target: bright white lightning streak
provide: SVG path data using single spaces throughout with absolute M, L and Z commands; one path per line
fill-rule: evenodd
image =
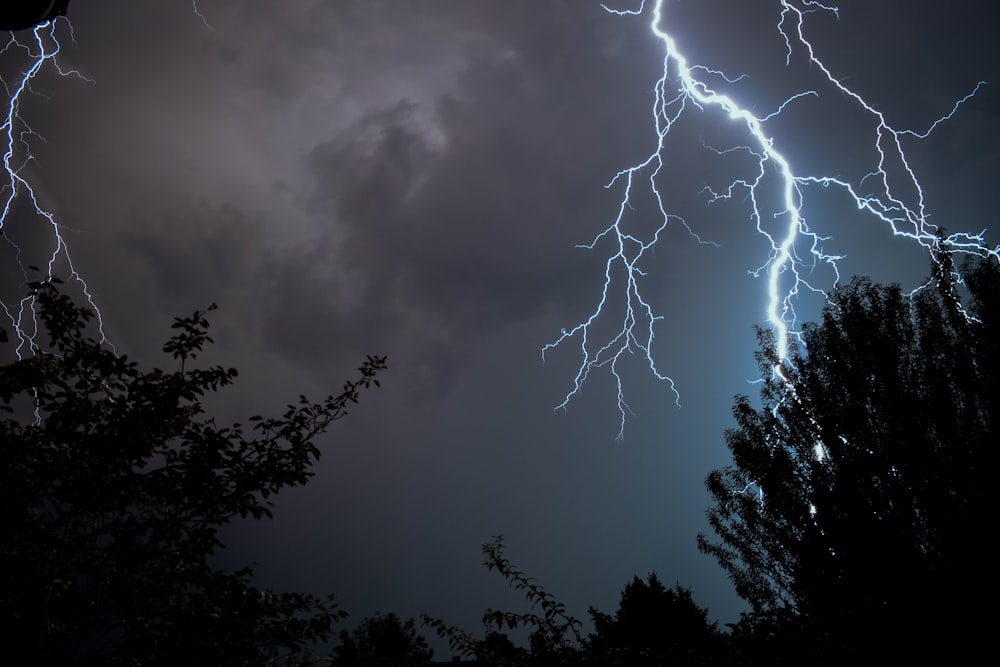
M 0 236 L 12 249 L 24 283 L 40 277 L 29 275 L 29 261 L 24 256 L 24 252 L 11 237 L 11 224 L 17 204 L 23 200 L 30 210 L 29 215 L 39 218 L 51 229 L 51 249 L 46 254 L 46 277 L 56 275 L 60 262 L 64 262 L 68 270 L 69 279 L 79 285 L 89 306 L 95 313 L 101 342 L 111 346 L 104 333 L 103 320 L 88 286 L 76 270 L 62 234 L 62 230 L 53 213 L 43 208 L 32 185 L 23 174 L 26 167 L 34 160 L 30 140 L 43 140 L 30 126 L 20 114 L 20 107 L 26 96 L 33 94 L 32 83 L 47 68 L 54 70 L 61 77 L 73 76 L 94 83 L 75 70 L 63 70 L 56 60 L 61 48 L 56 33 L 57 23 L 66 19 L 56 19 L 36 26 L 30 33 L 33 38 L 22 41 L 12 33 L 7 43 L 0 52 L 21 51 L 28 56 L 29 66 L 12 87 L 3 81 L 9 100 L 0 128 L 3 139 L 3 176 L 7 179 L 0 188 L 3 198 L 0 214 Z M 34 337 L 38 329 L 33 298 L 27 295 L 11 306 L 0 300 L 0 306 L 19 340 L 15 352 L 18 357 L 31 354 L 35 344 Z
M 88 305 L 95 314 L 100 342 L 114 350 L 114 346 L 105 334 L 103 318 L 89 287 L 75 268 L 68 248 L 54 214 L 42 207 L 31 184 L 22 174 L 26 166 L 34 160 L 29 139 L 42 139 L 19 113 L 21 103 L 26 95 L 33 93 L 31 84 L 48 66 L 60 76 L 73 76 L 90 83 L 95 83 L 76 70 L 63 70 L 56 59 L 61 49 L 56 33 L 57 24 L 62 21 L 73 31 L 68 19 L 58 18 L 38 25 L 31 31 L 32 39 L 22 42 L 12 32 L 6 45 L 0 50 L 0 54 L 20 50 L 28 56 L 29 65 L 13 87 L 0 80 L 7 92 L 9 100 L 0 130 L 4 147 L 3 172 L 7 179 L 0 189 L 3 194 L 3 207 L 0 213 L 0 236 L 12 249 L 24 283 L 32 279 L 23 250 L 10 236 L 8 228 L 17 202 L 24 198 L 29 202 L 34 216 L 42 218 L 52 231 L 52 247 L 45 263 L 47 277 L 55 277 L 60 261 L 65 262 L 70 280 L 79 285 Z M 31 354 L 35 344 L 35 334 L 38 330 L 33 297 L 27 296 L 10 305 L 0 299 L 0 307 L 20 342 L 14 351 L 18 358 Z M 200 10 L 196 0 L 192 0 L 192 10 L 208 29 L 214 30 Z
M 816 11 L 839 12 L 838 8 L 812 0 L 780 0 L 781 11 L 777 27 L 787 47 L 786 66 L 790 62 L 797 44 L 806 50 L 809 62 L 842 94 L 854 100 L 873 121 L 877 162 L 859 184 L 831 176 L 799 175 L 766 129 L 768 121 L 782 113 L 787 105 L 804 96 L 819 96 L 814 90 L 793 95 L 769 115 L 757 116 L 730 96 L 714 89 L 707 80 L 714 76 L 735 83 L 721 72 L 689 63 L 670 34 L 662 28 L 664 0 L 654 0 L 649 27 L 664 49 L 662 76 L 656 81 L 652 119 L 656 137 L 655 149 L 644 160 L 617 173 L 607 187 L 624 181 L 624 190 L 615 220 L 584 247 L 594 249 L 599 241 L 611 240 L 615 249 L 605 264 L 604 284 L 598 304 L 590 316 L 543 347 L 542 354 L 574 337 L 579 341 L 582 360 L 573 381 L 573 386 L 556 409 L 565 409 L 594 369 L 608 366 L 617 386 L 617 405 L 621 418 L 617 439 L 622 439 L 628 406 L 618 365 L 625 353 L 641 355 L 656 378 L 668 382 L 679 404 L 679 395 L 672 379 L 658 370 L 651 351 L 655 323 L 660 320 L 640 291 L 640 279 L 646 275 L 639 264 L 672 219 L 687 225 L 668 211 L 656 179 L 665 165 L 668 133 L 686 111 L 713 108 L 723 111 L 731 121 L 745 128 L 748 145 L 737 148 L 756 157 L 756 170 L 750 177 L 733 181 L 722 193 L 709 190 L 711 202 L 732 198 L 736 192 L 746 192 L 757 231 L 771 244 L 767 262 L 751 273 L 767 278 L 767 321 L 775 333 L 779 357 L 787 360 L 789 339 L 796 327 L 795 301 L 802 289 L 824 294 L 805 279 L 806 269 L 820 262 L 830 266 L 839 280 L 838 256 L 825 254 L 820 247 L 824 239 L 811 230 L 802 213 L 803 192 L 810 186 L 838 187 L 861 209 L 889 226 L 894 235 L 908 238 L 930 250 L 941 244 L 953 251 L 1000 258 L 1000 248 L 987 246 L 983 234 L 957 233 L 939 239 L 937 227 L 927 221 L 923 189 L 904 151 L 902 137 L 926 138 L 941 123 L 951 118 L 963 103 L 974 96 L 984 81 L 923 132 L 895 129 L 881 112 L 832 75 L 804 34 L 805 14 Z M 659 219 L 651 235 L 644 240 L 625 230 L 622 217 L 632 206 L 634 184 L 648 171 L 648 188 L 658 205 Z M 625 314 L 620 328 L 604 344 L 591 344 L 592 333 L 603 313 L 617 273 L 624 273 Z M 759 196 L 761 185 L 768 175 L 776 176 L 781 186 L 781 209 L 766 212 L 781 223 L 776 231 L 765 227 Z M 905 177 L 898 188 L 890 184 L 889 162 L 901 163 Z M 601 5 L 607 12 L 620 16 L 644 14 L 645 0 L 637 10 L 617 10 Z M 896 192 L 905 188 L 916 192 L 916 204 L 908 204 Z M 809 248 L 808 265 L 795 252 L 804 245 Z M 878 187 L 876 194 L 863 194 L 863 183 Z

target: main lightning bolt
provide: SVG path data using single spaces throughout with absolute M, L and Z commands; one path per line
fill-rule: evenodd
M 63 234 L 63 228 L 53 213 L 42 206 L 35 188 L 25 174 L 26 168 L 36 160 L 32 150 L 32 141 L 44 141 L 21 114 L 21 106 L 27 96 L 38 93 L 31 86 L 44 71 L 51 70 L 61 77 L 74 77 L 90 83 L 95 83 L 76 70 L 64 70 L 57 62 L 61 47 L 56 31 L 60 24 L 67 25 L 72 39 L 72 27 L 67 19 L 59 17 L 39 24 L 29 31 L 30 38 L 21 39 L 12 31 L 0 54 L 20 53 L 25 56 L 26 67 L 13 84 L 0 79 L 7 95 L 6 113 L 2 117 L 1 130 L 3 151 L 0 222 L 0 239 L 10 248 L 22 285 L 32 280 L 30 253 L 15 238 L 19 233 L 13 228 L 24 226 L 27 219 L 41 222 L 49 230 L 48 247 L 42 254 L 47 277 L 64 271 L 70 282 L 78 286 L 86 302 L 95 314 L 100 342 L 114 348 L 104 332 L 103 318 L 89 287 L 75 267 Z M 34 299 L 30 295 L 9 303 L 0 298 L 0 309 L 19 340 L 14 352 L 18 358 L 31 354 L 36 344 L 35 335 L 38 330 Z M 199 9 L 196 0 L 192 0 L 192 10 L 207 28 L 212 29 Z
M 41 23 L 28 32 L 32 37 L 22 40 L 12 33 L 0 54 L 19 52 L 26 56 L 27 67 L 13 85 L 1 80 L 8 97 L 7 109 L 0 126 L 3 145 L 2 192 L 2 209 L 0 213 L 0 238 L 11 250 L 23 283 L 30 281 L 28 251 L 16 240 L 17 232 L 14 227 L 24 224 L 24 219 L 36 220 L 49 229 L 48 250 L 43 252 L 46 275 L 53 276 L 65 269 L 70 281 L 79 286 L 88 304 L 95 313 L 101 342 L 110 344 L 105 335 L 103 321 L 89 288 L 75 268 L 60 225 L 54 214 L 42 206 L 33 186 L 25 175 L 26 168 L 35 160 L 32 150 L 32 142 L 42 140 L 19 112 L 27 95 L 36 94 L 31 85 L 45 70 L 53 70 L 61 77 L 74 77 L 93 83 L 76 70 L 65 70 L 60 67 L 57 58 L 61 48 L 56 32 L 58 23 L 69 23 L 63 17 Z M 35 334 L 38 330 L 33 298 L 28 295 L 10 304 L 0 299 L 0 305 L 19 342 L 15 352 L 19 358 L 33 351 Z
M 766 261 L 751 274 L 766 279 L 766 319 L 775 334 L 780 359 L 788 359 L 789 337 L 796 334 L 795 302 L 803 290 L 824 294 L 822 290 L 810 284 L 805 276 L 820 263 L 830 267 L 839 281 L 838 257 L 822 251 L 823 238 L 811 229 L 803 214 L 803 201 L 809 187 L 838 188 L 861 210 L 889 227 L 892 233 L 932 250 L 942 245 L 951 251 L 1000 258 L 1000 248 L 987 246 L 983 234 L 960 233 L 942 237 L 927 217 L 924 191 L 904 149 L 904 138 L 924 139 L 979 91 L 983 81 L 924 131 L 894 128 L 884 114 L 835 77 L 817 55 L 804 30 L 806 14 L 817 10 L 839 15 L 838 8 L 813 0 L 781 0 L 777 28 L 786 46 L 786 67 L 798 47 L 804 49 L 810 64 L 842 94 L 853 100 L 871 122 L 876 159 L 869 173 L 856 184 L 834 176 L 799 174 L 768 129 L 768 124 L 789 105 L 806 96 L 819 96 L 814 90 L 794 94 L 769 115 L 758 116 L 729 95 L 716 90 L 720 82 L 733 85 L 737 81 L 716 70 L 689 63 L 670 34 L 663 29 L 663 0 L 654 0 L 649 26 L 664 51 L 662 74 L 656 82 L 652 119 L 656 139 L 654 149 L 644 160 L 617 173 L 606 187 L 623 187 L 615 219 L 584 248 L 594 249 L 599 242 L 609 242 L 614 249 L 605 262 L 604 281 L 599 301 L 590 316 L 542 348 L 542 354 L 572 339 L 578 342 L 582 359 L 570 389 L 556 409 L 565 409 L 594 369 L 608 367 L 616 383 L 620 426 L 617 438 L 621 440 L 629 407 L 625 399 L 619 364 L 627 354 L 641 356 L 655 377 L 668 383 L 679 406 L 679 394 L 672 379 L 658 369 L 652 353 L 655 325 L 661 318 L 641 292 L 642 262 L 672 220 L 694 233 L 681 218 L 669 213 L 658 180 L 667 160 L 668 135 L 683 115 L 715 108 L 745 132 L 747 144 L 719 152 L 744 151 L 753 157 L 753 171 L 719 192 L 706 188 L 712 203 L 745 193 L 757 231 L 771 246 Z M 658 206 L 658 217 L 645 239 L 625 229 L 624 218 L 639 188 L 648 188 Z M 607 316 L 609 295 L 620 281 L 625 303 L 623 319 L 611 336 L 595 342 L 597 324 Z M 781 194 L 777 208 L 764 208 L 761 190 L 765 180 L 779 182 Z M 617 10 L 601 5 L 607 12 L 619 16 L 642 16 L 646 10 L 645 0 L 637 10 Z M 901 174 L 891 178 L 888 164 L 902 165 Z M 916 192 L 915 200 L 906 201 L 898 192 Z

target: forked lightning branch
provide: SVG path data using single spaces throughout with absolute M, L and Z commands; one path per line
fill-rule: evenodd
M 542 348 L 542 358 L 555 347 L 575 344 L 581 361 L 567 393 L 555 409 L 566 409 L 593 372 L 610 372 L 617 389 L 617 406 L 620 417 L 618 440 L 623 437 L 626 418 L 631 411 L 625 397 L 622 362 L 635 355 L 643 359 L 654 376 L 669 385 L 679 405 L 680 393 L 668 373 L 658 367 L 652 347 L 656 334 L 671 335 L 661 330 L 663 317 L 643 293 L 643 280 L 656 280 L 643 267 L 669 224 L 688 224 L 671 213 L 664 194 L 664 169 L 670 159 L 672 130 L 684 116 L 716 110 L 744 136 L 744 144 L 731 148 L 751 155 L 753 168 L 720 191 L 710 191 L 710 202 L 739 197 L 748 201 L 751 221 L 770 249 L 751 272 L 763 280 L 767 324 L 774 330 L 780 358 L 787 358 L 789 338 L 796 332 L 795 302 L 803 291 L 821 292 L 830 286 L 810 284 L 807 276 L 816 264 L 828 265 L 839 278 L 838 256 L 824 253 L 823 241 L 806 220 L 803 204 L 813 188 L 837 189 L 853 202 L 859 212 L 891 230 L 902 241 L 921 245 L 929 251 L 941 244 L 952 251 L 999 258 L 1000 249 L 988 246 L 982 233 L 956 233 L 940 238 L 938 228 L 928 221 L 924 189 L 905 149 L 908 141 L 924 139 L 950 118 L 982 88 L 983 81 L 924 129 L 896 128 L 886 114 L 867 101 L 827 67 L 808 38 L 808 14 L 823 12 L 839 16 L 839 8 L 810 0 L 776 0 L 776 39 L 784 40 L 786 67 L 796 58 L 803 58 L 841 95 L 851 99 L 866 117 L 875 158 L 868 174 L 860 182 L 850 182 L 832 174 L 807 174 L 796 170 L 794 158 L 769 130 L 770 122 L 805 97 L 819 96 L 815 90 L 802 90 L 765 115 L 758 114 L 732 94 L 720 90 L 752 85 L 744 78 L 688 61 L 671 32 L 666 1 L 656 0 L 630 10 L 601 5 L 616 18 L 646 21 L 652 36 L 661 45 L 663 57 L 661 75 L 654 85 L 655 97 L 649 119 L 651 151 L 639 161 L 615 174 L 608 186 L 622 192 L 615 218 L 584 247 L 592 250 L 609 247 L 601 291 L 591 313 Z M 648 223 L 646 235 L 637 235 L 625 218 L 639 208 L 636 199 L 651 196 L 658 209 Z M 768 209 L 762 184 L 778 182 L 778 205 Z M 903 165 L 891 174 L 887 164 Z M 907 199 L 900 192 L 916 193 Z

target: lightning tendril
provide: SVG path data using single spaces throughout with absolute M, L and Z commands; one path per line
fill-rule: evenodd
M 836 176 L 801 174 L 768 130 L 768 123 L 802 98 L 820 95 L 812 89 L 791 96 L 769 115 L 758 115 L 729 95 L 718 91 L 712 82 L 720 80 L 731 85 L 741 80 L 705 66 L 690 64 L 663 25 L 664 0 L 655 0 L 649 13 L 649 28 L 664 50 L 662 74 L 655 84 L 651 119 L 655 137 L 654 149 L 641 161 L 618 172 L 607 186 L 623 188 L 615 219 L 588 244 L 579 247 L 594 249 L 600 243 L 611 243 L 600 298 L 589 316 L 541 348 L 543 362 L 547 352 L 574 339 L 579 346 L 581 360 L 569 391 L 555 409 L 566 409 L 593 371 L 607 367 L 616 385 L 620 421 L 617 439 L 622 440 L 628 408 L 619 365 L 626 356 L 640 356 L 656 378 L 668 384 L 679 407 L 680 394 L 673 380 L 658 368 L 652 352 L 655 326 L 661 319 L 641 290 L 642 264 L 671 222 L 677 222 L 703 244 L 684 220 L 668 212 L 659 178 L 668 160 L 668 135 L 682 116 L 709 109 L 721 110 L 745 135 L 747 144 L 716 153 L 743 150 L 753 157 L 751 172 L 718 191 L 706 188 L 711 203 L 743 195 L 749 200 L 750 215 L 760 236 L 769 243 L 768 257 L 751 275 L 766 279 L 766 321 L 774 333 L 780 359 L 788 359 L 789 337 L 796 335 L 796 301 L 803 291 L 826 294 L 807 280 L 808 273 L 820 264 L 828 265 L 839 282 L 838 256 L 823 252 L 823 238 L 810 228 L 803 214 L 803 201 L 810 187 L 837 188 L 859 209 L 889 227 L 893 235 L 905 238 L 931 251 L 943 245 L 948 250 L 1000 259 L 1000 248 L 987 246 L 983 232 L 943 235 L 928 220 L 924 190 L 904 150 L 904 138 L 924 139 L 950 118 L 985 85 L 983 81 L 924 131 L 895 128 L 882 112 L 832 74 L 805 35 L 805 16 L 812 12 L 830 12 L 839 17 L 839 8 L 813 0 L 781 0 L 777 28 L 786 48 L 786 67 L 798 48 L 803 50 L 810 65 L 869 118 L 876 158 L 870 172 L 857 183 Z M 645 239 L 626 229 L 624 221 L 640 187 L 654 198 L 659 212 Z M 625 305 L 620 326 L 613 324 L 611 336 L 598 336 L 598 324 L 606 320 L 612 290 L 619 290 Z M 761 184 L 776 181 L 782 194 L 776 207 L 766 208 Z M 645 0 L 636 10 L 621 10 L 601 5 L 608 13 L 621 17 L 646 15 Z M 901 174 L 890 178 L 889 164 L 902 165 Z M 908 201 L 900 192 L 916 193 Z
M 28 96 L 42 94 L 31 87 L 45 71 L 52 70 L 60 77 L 73 77 L 90 83 L 94 82 L 78 71 L 63 69 L 57 61 L 61 48 L 56 28 L 61 24 L 67 25 L 72 40 L 72 32 L 69 22 L 62 17 L 38 25 L 26 33 L 31 37 L 22 39 L 13 33 L 0 53 L 20 52 L 28 65 L 12 84 L 2 80 L 8 99 L 0 130 L 2 134 L 3 162 L 0 220 L 0 236 L 12 253 L 23 284 L 39 277 L 31 273 L 30 253 L 18 239 L 20 228 L 41 222 L 51 233 L 47 242 L 48 250 L 43 250 L 45 278 L 64 270 L 70 282 L 79 286 L 88 305 L 95 312 L 100 341 L 112 347 L 104 332 L 104 322 L 88 285 L 76 270 L 63 234 L 63 227 L 52 212 L 43 206 L 34 187 L 26 175 L 27 167 L 37 160 L 32 151 L 33 142 L 44 141 L 21 114 L 21 108 Z M 14 351 L 18 358 L 31 354 L 36 346 L 35 335 L 38 330 L 34 298 L 29 295 L 10 303 L 0 300 L 0 307 L 19 341 Z

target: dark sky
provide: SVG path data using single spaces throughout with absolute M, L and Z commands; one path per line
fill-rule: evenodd
M 745 144 L 746 136 L 719 114 L 693 112 L 674 128 L 660 182 L 671 210 L 714 246 L 702 245 L 673 223 L 645 263 L 644 293 L 660 320 L 653 349 L 658 368 L 674 377 L 683 405 L 634 358 L 620 366 L 631 415 L 621 443 L 613 377 L 597 369 L 565 412 L 553 410 L 570 388 L 580 358 L 572 344 L 540 358 L 541 347 L 590 314 L 601 294 L 606 248 L 578 250 L 615 217 L 621 191 L 603 188 L 618 170 L 644 160 L 656 143 L 650 112 L 663 54 L 644 17 L 613 17 L 589 0 L 286 1 L 202 0 L 197 7 L 176 1 L 75 0 L 59 35 L 63 70 L 77 69 L 94 83 L 44 70 L 20 110 L 37 134 L 25 175 L 62 226 L 77 270 L 88 282 L 117 349 L 146 363 L 168 364 L 158 351 L 173 317 L 218 301 L 212 320 L 216 345 L 205 361 L 240 368 L 240 382 L 212 407 L 225 419 L 278 410 L 302 392 L 318 398 L 339 389 L 367 353 L 389 355 L 385 382 L 324 438 L 324 457 L 310 485 L 281 496 L 274 521 L 236 527 L 227 533 L 226 563 L 256 562 L 263 585 L 335 593 L 355 621 L 378 610 L 437 616 L 475 630 L 485 607 L 523 609 L 523 599 L 481 566 L 480 544 L 502 532 L 511 558 L 583 618 L 589 604 L 610 612 L 629 578 L 655 570 L 665 582 L 680 581 L 720 623 L 734 621 L 742 607 L 717 563 L 696 551 L 695 536 L 706 529 L 704 475 L 729 461 L 723 438 L 734 394 L 754 391 L 753 325 L 764 321 L 765 282 L 747 274 L 767 261 L 767 246 L 755 232 L 744 193 L 709 207 L 703 187 L 724 187 L 747 163 L 706 150 Z M 983 79 L 989 84 L 926 141 L 905 143 L 933 221 L 953 231 L 989 228 L 1000 201 L 994 181 L 1000 165 L 1000 70 L 996 34 L 1000 10 L 983 1 L 843 0 L 839 17 L 817 11 L 805 27 L 827 66 L 899 128 L 925 129 Z M 769 125 L 778 146 L 800 172 L 858 179 L 872 166 L 871 122 L 795 51 L 787 68 L 777 0 L 666 0 L 664 24 L 691 62 L 750 76 L 726 89 L 740 104 L 763 117 L 796 92 L 817 90 Z M 920 250 L 828 190 L 811 193 L 806 207 L 829 252 L 846 255 L 840 270 L 916 286 L 927 262 Z M 27 215 L 22 197 L 3 227 L 31 256 L 50 242 L 38 217 Z M 5 304 L 17 293 L 14 251 L 2 248 Z M 28 62 L 15 48 L 0 53 L 0 70 L 10 83 Z M 639 234 L 657 223 L 648 201 L 638 200 L 630 220 Z M 828 289 L 833 278 L 819 270 L 816 285 Z M 806 300 L 801 313 L 813 317 L 817 303 Z

